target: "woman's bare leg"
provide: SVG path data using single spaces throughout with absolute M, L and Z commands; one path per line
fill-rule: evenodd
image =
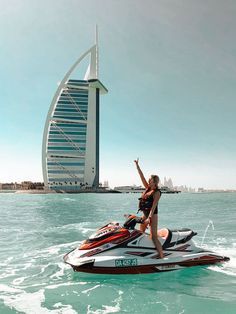
M 140 230 L 141 232 L 145 232 L 145 231 L 147 228 L 148 224 L 145 222 L 146 223 L 141 223 L 140 226 Z M 143 221 L 144 221 L 148 218 L 144 216 L 142 217 Z
M 155 214 L 154 214 L 151 220 L 151 237 L 154 244 L 156 248 L 160 258 L 162 259 L 164 257 L 162 247 L 160 242 L 158 238 L 157 232 L 158 220 L 158 216 Z

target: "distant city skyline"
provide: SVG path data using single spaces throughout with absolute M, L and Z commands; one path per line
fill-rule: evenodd
M 43 130 L 49 104 L 59 81 L 70 66 L 72 61 L 93 43 L 94 25 L 98 24 L 100 36 L 100 48 L 101 80 L 109 89 L 109 93 L 102 102 L 101 110 L 100 155 L 100 182 L 107 180 L 111 186 L 126 184 L 141 184 L 133 161 L 139 156 L 141 167 L 147 177 L 152 174 L 157 174 L 161 177 L 171 177 L 175 184 L 216 189 L 236 189 L 236 137 L 235 118 L 236 114 L 235 99 L 236 67 L 235 50 L 236 2 L 215 0 L 206 1 L 177 1 L 149 0 L 145 2 L 137 0 L 118 1 L 96 0 L 80 1 L 69 0 L 31 2 L 30 0 L 12 1 L 1 0 L 0 39 L 0 72 L 1 86 L 0 103 L 1 146 L 0 161 L 0 182 L 43 181 L 41 166 L 41 153 Z
M 164 177 L 163 181 L 160 177 L 159 187 L 166 187 L 170 189 L 171 190 L 175 190 L 183 192 L 194 192 L 211 190 L 215 190 L 210 188 L 208 189 L 204 188 L 206 187 L 201 186 L 194 188 L 190 186 L 186 186 L 185 184 L 179 185 L 175 185 L 172 180 L 173 179 Z M 10 182 L 4 181 L 6 182 L 0 182 L 0 189 L 6 190 L 8 185 L 12 185 L 10 189 L 15 189 L 17 186 L 17 189 L 22 189 L 22 186 L 27 186 L 27 190 L 30 186 L 39 186 L 41 190 L 41 188 L 44 183 L 42 182 L 38 182 L 25 180 L 16 182 L 14 181 Z M 100 187 L 117 189 L 119 186 L 119 188 L 130 187 L 144 188 L 145 187 L 141 184 L 133 184 L 127 185 L 124 183 L 118 186 L 110 186 L 109 181 L 105 180 L 105 181 L 99 183 Z M 236 189 L 214 189 L 217 190 L 227 190 L 236 191 Z

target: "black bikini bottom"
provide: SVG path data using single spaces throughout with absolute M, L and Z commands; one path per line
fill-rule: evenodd
M 143 209 L 145 210 L 141 210 L 146 218 L 149 216 L 150 210 L 151 209 Z M 155 209 L 153 214 L 158 214 L 158 209 L 156 206 L 156 209 Z

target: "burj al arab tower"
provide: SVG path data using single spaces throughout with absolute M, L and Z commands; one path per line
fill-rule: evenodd
M 44 182 L 45 188 L 63 192 L 78 192 L 82 190 L 86 187 L 94 189 L 99 188 L 99 101 L 100 95 L 109 92 L 99 80 L 98 75 L 99 66 L 98 61 L 98 53 L 97 30 L 96 31 L 96 43 L 79 58 L 69 70 L 63 79 L 60 83 L 52 100 L 46 120 L 43 137 L 42 154 L 42 165 Z M 88 66 L 84 78 L 81 79 L 72 77 L 85 59 L 88 60 Z

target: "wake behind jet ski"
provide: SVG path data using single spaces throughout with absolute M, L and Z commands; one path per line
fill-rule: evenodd
M 131 214 L 123 226 L 116 222 L 112 222 L 100 228 L 77 248 L 68 253 L 64 257 L 64 262 L 72 266 L 74 271 L 91 273 L 108 274 L 129 274 L 150 273 L 168 271 L 180 269 L 186 267 L 202 265 L 207 265 L 229 261 L 228 257 L 218 255 L 211 251 L 205 250 L 195 245 L 192 239 L 197 233 L 189 229 L 177 229 L 179 230 L 164 229 L 158 230 L 158 237 L 163 249 L 164 259 L 159 259 L 154 245 L 150 235 L 134 228 L 137 223 L 142 223 L 142 219 Z

